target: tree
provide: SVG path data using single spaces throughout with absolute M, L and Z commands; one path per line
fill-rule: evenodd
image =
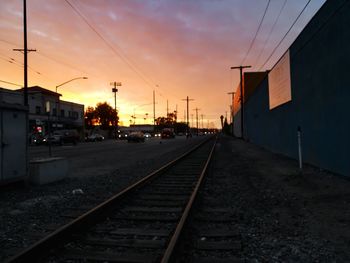
M 93 127 L 96 121 L 95 111 L 94 107 L 89 106 L 86 110 L 85 113 L 84 119 L 85 123 L 85 127 L 89 129 Z
M 102 129 L 107 129 L 115 125 L 117 126 L 119 118 L 118 117 L 118 113 L 106 102 L 102 102 L 104 103 L 97 103 L 96 108 L 90 107 L 89 106 L 85 112 L 85 127 L 90 128 L 91 128 L 96 125 L 100 124 Z
M 156 120 L 156 125 L 163 127 L 173 127 L 175 125 L 176 121 L 176 114 L 174 113 L 169 113 L 167 117 L 158 117 Z
M 96 105 L 95 112 L 97 118 L 101 126 L 101 128 L 106 129 L 113 125 L 117 125 L 118 121 L 118 115 L 116 111 L 106 102 L 102 102 L 104 103 L 99 103 Z

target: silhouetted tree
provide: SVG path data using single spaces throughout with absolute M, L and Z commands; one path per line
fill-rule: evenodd
M 169 112 L 168 117 L 158 117 L 155 122 L 156 122 L 157 130 L 161 130 L 164 128 L 173 128 L 176 133 L 181 132 L 186 132 L 187 128 L 187 124 L 185 123 L 177 123 L 176 118 L 176 112 L 172 113 L 170 113 Z
M 94 107 L 89 106 L 86 110 L 84 116 L 85 128 L 89 129 L 93 127 L 95 123 L 96 120 L 95 111 Z
M 111 127 L 114 124 L 115 120 L 117 124 L 118 122 L 118 115 L 116 111 L 106 102 L 102 102 L 104 103 L 99 103 L 96 105 L 95 112 L 95 116 L 98 121 L 100 124 L 102 129 L 107 129 Z

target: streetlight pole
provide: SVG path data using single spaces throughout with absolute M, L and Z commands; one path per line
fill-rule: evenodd
M 115 101 L 114 105 L 116 115 L 117 113 L 116 98 L 116 94 L 118 91 L 117 86 L 122 86 L 122 83 L 120 82 L 111 82 L 113 83 L 109 83 L 115 87 L 111 89 L 114 94 L 114 103 Z M 117 128 L 118 124 L 117 120 L 117 116 L 115 116 L 114 121 L 114 136 L 116 140 L 117 138 Z
M 56 93 L 58 92 L 58 88 L 66 84 L 75 80 L 82 79 L 89 79 L 86 77 L 77 77 L 72 79 L 71 79 L 56 86 Z M 57 128 L 59 115 L 60 109 L 59 110 L 60 106 L 60 102 L 59 104 L 60 101 L 59 96 L 58 96 L 56 108 L 56 130 Z
M 56 86 L 56 94 L 59 87 L 64 85 L 75 80 L 80 79 L 89 79 L 86 77 L 77 77 L 72 79 L 71 79 L 63 83 L 61 83 L 61 84 Z
M 241 137 L 244 138 L 244 133 L 243 135 L 244 129 L 244 102 L 243 85 L 242 81 L 243 77 L 243 69 L 246 68 L 251 68 L 251 66 L 237 66 L 235 67 L 231 67 L 231 69 L 240 69 L 240 91 L 241 109 Z

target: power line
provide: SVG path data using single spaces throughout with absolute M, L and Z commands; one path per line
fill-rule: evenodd
M 79 72 L 91 75 L 91 74 L 88 73 L 69 64 L 56 59 L 50 56 L 49 56 L 41 51 L 38 51 L 37 49 L 36 53 L 45 58 L 49 60 L 53 61 L 58 64 L 60 64 L 66 67 L 68 67 Z M 0 42 L 3 42 L 9 44 L 9 45 L 18 46 L 18 45 L 12 42 L 10 42 L 6 40 L 0 39 Z M 13 59 L 11 58 L 11 60 L 15 60 Z
M 273 31 L 274 31 L 276 25 L 279 20 L 280 16 L 281 15 L 284 8 L 287 2 L 287 0 L 284 0 L 284 2 L 278 14 L 278 15 L 275 20 L 273 26 L 272 26 L 267 38 L 265 40 L 263 47 L 260 52 L 256 60 L 256 65 L 259 62 L 260 58 L 264 51 L 268 42 L 269 42 L 271 36 Z M 261 69 L 260 67 L 259 70 Z
M 110 49 L 128 65 L 130 69 L 136 73 L 145 83 L 153 89 L 155 85 L 152 85 L 143 75 L 140 70 L 137 69 L 129 60 L 125 54 L 123 54 L 120 50 L 120 48 L 117 44 L 119 51 L 114 48 L 98 31 L 87 19 L 83 14 L 83 13 L 76 8 L 73 4 L 71 4 L 69 0 L 65 0 L 65 1 L 74 11 L 88 26 Z
M 126 63 L 128 67 L 146 83 L 153 90 L 157 85 L 155 81 L 149 76 L 147 76 L 143 73 L 141 69 L 137 67 L 133 61 L 125 54 L 119 45 L 115 43 L 112 45 L 88 20 L 81 10 L 77 10 L 79 9 L 71 3 L 70 0 L 65 0 L 65 1 L 73 10 L 84 22 L 105 44 L 108 48 L 110 48 L 112 52 L 118 56 L 122 61 Z
M 288 30 L 283 37 L 276 46 L 260 68 L 260 69 L 264 67 L 271 58 L 277 49 L 286 37 L 295 24 L 298 20 L 307 7 L 311 1 L 312 0 L 308 0 L 304 7 L 294 21 Z
M 64 66 L 79 72 L 86 74 L 91 75 L 91 74 L 75 67 L 67 63 L 61 61 L 49 56 L 42 52 L 37 51 L 37 55 L 38 54 L 43 57 L 54 62 L 58 64 L 60 64 Z
M 10 42 L 6 40 L 0 39 L 0 41 L 8 44 L 11 45 L 17 46 L 18 45 L 12 42 Z
M 254 44 L 261 27 L 266 14 L 269 6 L 270 4 L 270 0 L 268 0 L 268 2 L 264 11 L 264 13 L 260 22 L 258 28 L 250 45 L 248 50 L 245 55 L 241 63 L 242 66 L 245 61 L 253 46 L 253 44 Z
M 8 58 L 0 57 L 0 59 L 1 59 L 7 62 L 22 68 L 24 67 L 24 64 L 23 63 L 18 61 L 15 59 L 5 55 L 2 55 L 7 57 Z M 37 74 L 42 75 L 42 73 L 41 73 L 35 69 L 30 66 L 28 66 L 29 69 Z
M 22 85 L 11 82 L 6 81 L 2 80 L 0 80 L 0 82 L 1 82 L 12 85 L 20 87 L 22 87 Z

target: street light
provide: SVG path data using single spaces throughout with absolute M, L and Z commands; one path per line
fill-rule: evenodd
M 119 82 L 113 81 L 115 82 L 111 82 L 110 85 L 113 85 L 114 88 L 112 88 L 112 92 L 114 93 L 114 101 L 115 113 L 117 114 L 116 98 L 116 94 L 118 91 L 117 87 L 119 87 L 123 85 L 121 84 L 123 83 Z M 116 115 L 114 118 L 114 136 L 116 140 L 117 138 L 117 128 L 118 124 L 117 117 Z
M 86 77 L 78 77 L 71 79 L 56 86 L 56 94 L 57 92 L 59 87 L 60 87 L 66 84 L 75 80 L 82 79 L 89 79 Z M 58 98 L 56 108 L 56 129 L 57 129 L 59 114 L 60 111 L 59 107 L 60 109 L 59 96 Z
M 89 79 L 86 77 L 76 77 L 78 78 L 74 78 L 63 83 L 61 83 L 61 84 L 56 86 L 56 94 L 57 92 L 58 87 L 62 86 L 68 83 L 78 79 Z

